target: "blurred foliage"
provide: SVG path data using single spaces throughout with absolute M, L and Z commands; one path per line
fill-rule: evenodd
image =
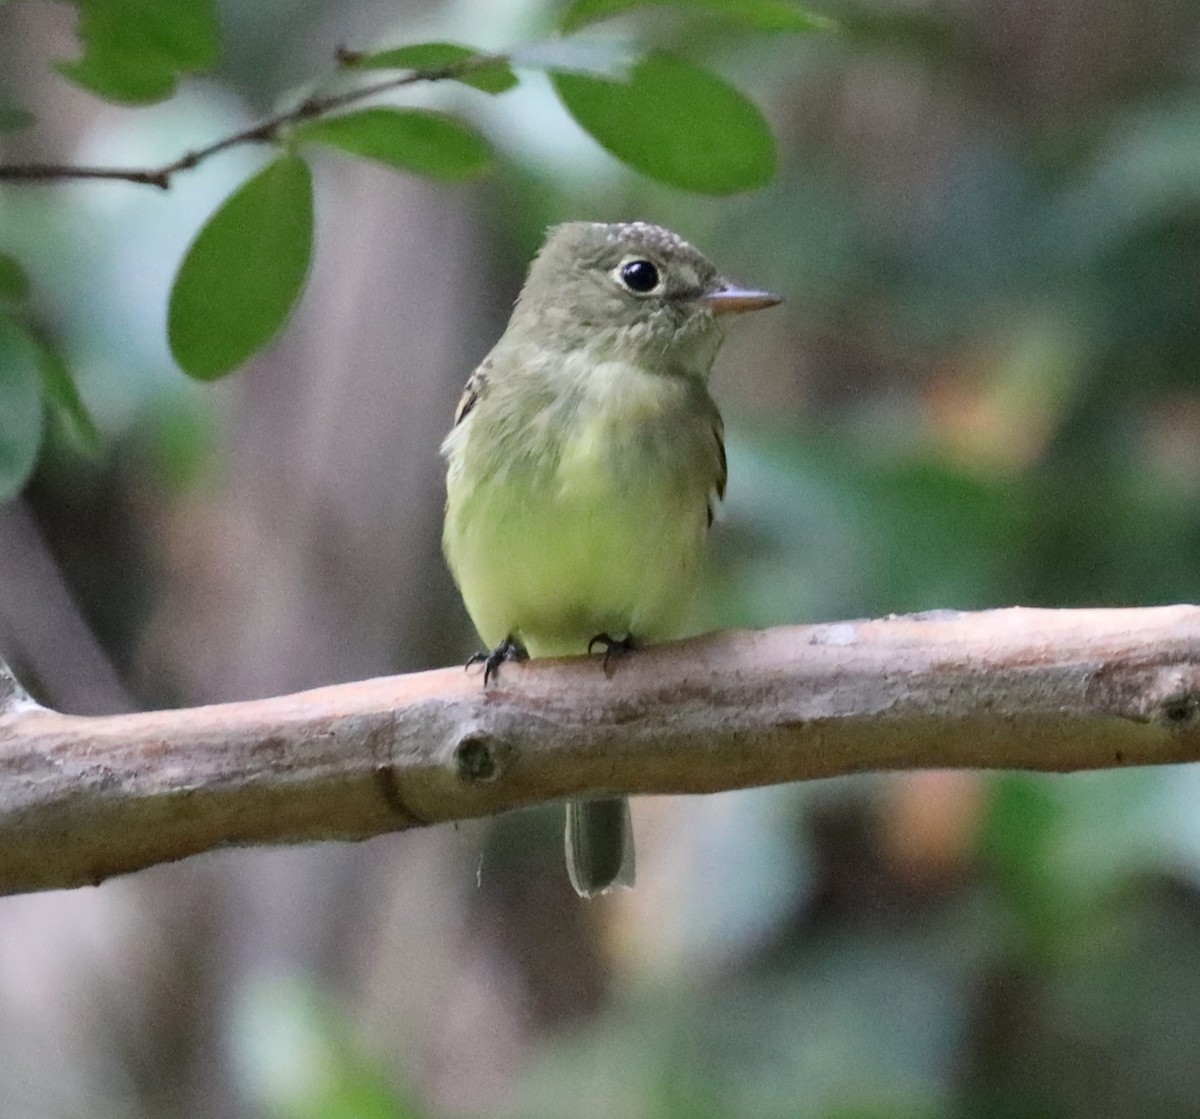
M 26 298 L 29 293 L 29 280 L 24 270 L 16 260 L 6 254 L 0 254 L 0 298 L 20 300 Z
M 519 83 L 509 63 L 549 71 L 563 104 L 579 124 L 613 154 L 647 175 L 679 188 L 723 195 L 763 185 L 775 172 L 774 140 L 759 108 L 720 78 L 688 60 L 640 46 L 609 52 L 608 74 L 593 73 L 596 53 L 584 43 L 585 73 L 561 39 L 544 52 L 525 49 L 511 58 L 439 40 L 364 53 L 337 48 L 337 79 L 382 69 L 400 72 L 387 79 L 323 94 L 319 80 L 303 98 L 249 130 L 234 131 L 161 165 L 76 175 L 58 164 L 33 180 L 121 179 L 167 189 L 174 178 L 231 147 L 254 143 L 282 149 L 277 159 L 234 192 L 201 228 L 182 263 L 171 292 L 168 331 L 172 355 L 183 371 L 202 381 L 230 373 L 272 340 L 287 321 L 307 278 L 313 242 L 312 174 L 295 147 L 305 144 L 325 145 L 402 171 L 453 181 L 475 177 L 491 164 L 490 146 L 476 131 L 449 114 L 376 107 L 341 113 L 357 102 L 418 84 L 454 80 L 491 94 L 508 92 Z M 58 71 L 99 96 L 118 103 L 147 104 L 172 96 L 180 75 L 210 71 L 219 60 L 220 33 L 212 0 L 76 0 L 79 12 L 76 34 L 85 51 L 78 60 L 58 63 Z M 694 5 L 766 30 L 808 31 L 833 25 L 784 0 L 741 0 L 727 5 Z M 562 29 L 568 31 L 621 12 L 629 4 L 577 4 L 563 16 Z M 19 263 L 0 252 L 0 292 L 26 282 Z M 0 498 L 17 493 L 29 474 L 26 467 L 0 472 Z M 7 109 L 0 116 L 0 132 L 29 124 L 21 110 Z M 54 369 L 59 402 L 72 374 L 60 357 Z M 29 180 L 29 167 L 0 165 L 0 179 Z M 72 386 L 72 410 L 77 426 L 86 415 Z M 35 450 L 40 427 L 25 426 Z M 27 454 L 10 455 L 14 463 L 26 464 Z
M 36 121 L 32 114 L 10 105 L 0 104 L 0 133 L 16 131 L 30 126 Z
M 213 0 L 70 0 L 80 10 L 76 32 L 85 53 L 77 60 L 57 64 L 59 72 L 96 94 L 115 101 L 136 104 L 150 103 L 173 94 L 179 76 L 207 71 L 216 63 L 219 49 L 219 33 Z
M 0 485 L 11 491 L 20 486 L 32 471 L 42 432 L 42 410 L 38 355 L 34 341 L 14 323 L 0 318 L 0 389 L 4 403 L 0 411 Z
M 426 1113 L 403 1101 L 384 1062 L 363 1057 L 350 1029 L 332 1005 L 304 983 L 292 980 L 263 980 L 244 992 L 238 1042 L 242 1075 L 248 1084 L 250 1096 L 271 1119 L 421 1119 Z
M 729 423 L 730 481 L 701 625 L 757 625 L 938 608 L 1146 604 L 1200 600 L 1200 14 L 1191 0 L 821 4 L 837 35 L 763 35 L 765 24 L 810 19 L 782 0 L 644 6 L 612 0 L 481 9 L 462 0 L 418 28 L 444 51 L 379 64 L 450 66 L 459 37 L 512 53 L 520 83 L 497 99 L 442 81 L 418 107 L 469 119 L 498 155 L 479 197 L 501 317 L 548 222 L 640 216 L 678 228 L 738 279 L 787 294 L 785 308 L 731 336 L 714 383 Z M 689 851 L 656 880 L 649 866 L 629 908 L 564 909 L 555 840 L 537 815 L 500 822 L 483 859 L 468 928 L 503 954 L 496 971 L 523 993 L 506 1029 L 524 1039 L 523 1059 L 490 1107 L 442 1110 L 423 1096 L 411 1052 L 387 1051 L 305 987 L 251 992 L 234 1040 L 249 1095 L 263 1114 L 302 1117 L 473 1114 L 822 1119 L 1186 1119 L 1200 1112 L 1196 1051 L 1200 1018 L 1200 778 L 1191 767 L 1064 777 L 941 775 L 831 782 L 678 806 Z M 55 447 L 34 476 L 29 498 L 98 630 L 124 669 L 153 589 L 127 495 L 160 485 L 171 508 L 211 472 L 220 443 L 212 398 L 171 372 L 160 314 L 189 238 L 260 166 L 244 154 L 180 180 L 165 199 L 88 187 L 0 195 L 0 375 L 0 487 L 11 493 L 32 467 L 49 381 L 36 356 L 39 338 L 59 339 L 108 447 L 95 461 Z M 734 115 L 751 104 L 775 137 L 777 176 L 756 192 L 706 200 L 645 180 L 581 133 L 581 119 L 616 156 L 660 172 L 659 121 L 609 98 L 618 76 L 649 56 L 701 68 Z M 183 91 L 138 128 L 102 122 L 80 157 L 152 165 L 251 124 L 253 113 L 217 87 Z M 258 62 L 275 75 L 277 27 L 266 8 L 231 12 L 242 87 Z M 554 90 L 597 92 L 572 118 Z M 578 928 L 602 930 L 619 945 L 608 959 Z M 551 30 L 604 18 L 596 32 L 556 40 Z M 767 179 L 766 155 L 751 153 L 745 185 Z M 580 987 L 590 992 L 584 1010 L 550 1012 Z M 736 139 L 762 148 L 757 116 Z M 670 132 L 693 144 L 710 122 Z M 380 30 L 380 50 L 410 37 Z M 479 1050 L 497 1041 L 474 1022 Z

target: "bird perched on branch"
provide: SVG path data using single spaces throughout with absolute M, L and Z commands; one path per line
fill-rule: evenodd
M 580 654 L 602 646 L 606 654 L 678 635 L 698 580 L 705 539 L 727 479 L 722 420 L 706 386 L 727 315 L 771 306 L 780 301 L 769 293 L 736 288 L 695 248 L 665 228 L 641 222 L 609 224 L 576 222 L 553 227 L 530 269 L 504 334 L 470 377 L 442 449 L 448 465 L 443 548 L 470 615 L 490 652 L 481 656 L 486 687 L 507 660 Z M 568 802 L 565 851 L 570 880 L 580 896 L 592 896 L 616 883 L 633 884 L 634 858 L 628 801 L 618 795 Z

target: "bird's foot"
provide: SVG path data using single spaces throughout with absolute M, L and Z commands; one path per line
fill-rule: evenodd
M 485 687 L 497 677 L 500 668 L 504 663 L 514 661 L 518 662 L 528 660 L 529 655 L 524 645 L 510 634 L 502 642 L 489 652 L 478 652 L 472 655 L 464 667 L 469 668 L 478 663 L 484 664 L 483 682 Z
M 636 648 L 636 643 L 633 637 L 628 634 L 621 638 L 615 638 L 607 633 L 600 633 L 592 638 L 588 644 L 588 651 L 589 655 L 593 653 L 597 646 L 603 647 L 604 651 L 603 666 L 605 673 L 609 671 L 610 660 L 615 655 L 621 655 Z

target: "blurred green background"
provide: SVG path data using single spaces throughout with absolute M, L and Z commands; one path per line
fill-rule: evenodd
M 466 375 L 496 336 L 548 222 L 639 217 L 677 228 L 737 279 L 785 294 L 784 308 L 737 325 L 713 382 L 729 426 L 730 486 L 699 626 L 756 626 L 942 607 L 1143 605 L 1200 599 L 1200 10 L 1192 0 L 829 0 L 840 33 L 775 37 L 651 12 L 628 26 L 707 62 L 764 107 L 781 146 L 781 174 L 766 190 L 714 201 L 638 179 L 584 137 L 535 74 L 498 100 L 462 88 L 412 92 L 405 101 L 449 106 L 478 123 L 504 153 L 501 167 L 479 183 L 448 188 L 331 156 L 318 163 L 318 247 L 313 277 L 298 314 L 278 343 L 218 387 L 196 386 L 174 368 L 164 343 L 167 289 L 185 246 L 214 207 L 262 158 L 243 149 L 211 161 L 164 193 L 114 183 L 0 190 L 0 245 L 30 269 L 39 323 L 63 345 L 106 442 L 89 458 L 58 428 L 23 499 L 0 507 L 0 649 L 32 691 L 61 710 L 94 713 L 235 699 L 459 661 L 475 644 L 439 554 L 441 486 L 437 448 Z M 932 773 L 857 778 L 705 798 L 638 801 L 638 889 L 581 905 L 563 873 L 555 810 L 349 845 L 217 853 L 87 890 L 0 900 L 0 1118 L 621 1116 L 625 1119 L 1048 1119 L 1200 1116 L 1200 778 L 1189 767 L 1060 777 Z M 450 37 L 497 50 L 546 33 L 556 8 L 529 0 L 335 4 L 325 0 L 225 0 L 223 66 L 154 109 L 114 109 L 56 78 L 48 61 L 74 55 L 73 9 L 40 2 L 0 6 L 0 91 L 39 114 L 37 129 L 7 138 L 2 157 L 152 164 L 254 120 L 286 90 L 327 69 L 334 48 Z

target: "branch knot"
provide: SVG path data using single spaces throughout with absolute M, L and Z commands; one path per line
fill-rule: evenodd
M 1188 661 L 1173 664 L 1141 665 L 1122 664 L 1107 666 L 1093 676 L 1088 688 L 1089 699 L 1107 713 L 1141 722 L 1158 724 L 1171 730 L 1181 730 L 1195 724 L 1200 717 L 1200 665 Z
M 453 751 L 456 773 L 463 782 L 474 785 L 491 783 L 499 778 L 505 768 L 511 749 L 507 744 L 487 732 L 477 729 L 469 732 L 460 739 Z

